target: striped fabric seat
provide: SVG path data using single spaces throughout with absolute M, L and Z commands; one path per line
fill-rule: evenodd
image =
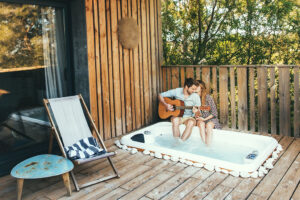
M 93 137 L 87 137 L 85 138 L 80 140 L 74 144 L 70 146 L 64 148 L 67 154 L 68 158 L 72 160 L 88 158 L 106 153 L 106 151 L 99 146 L 95 138 Z

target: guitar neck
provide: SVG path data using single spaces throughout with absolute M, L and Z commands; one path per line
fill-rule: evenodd
M 193 109 L 193 106 L 175 106 L 176 109 Z

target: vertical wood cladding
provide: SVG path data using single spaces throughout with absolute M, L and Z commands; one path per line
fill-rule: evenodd
M 161 41 L 160 14 L 160 0 L 86 0 L 86 13 L 89 71 L 90 97 L 91 113 L 95 120 L 101 134 L 105 140 L 118 136 L 147 125 L 157 120 L 157 96 L 160 86 L 160 58 L 159 54 L 162 50 L 159 42 Z M 118 20 L 125 17 L 129 17 L 134 19 L 140 29 L 140 38 L 139 45 L 133 49 L 124 49 L 118 40 Z

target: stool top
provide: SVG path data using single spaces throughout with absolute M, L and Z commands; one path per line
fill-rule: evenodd
M 72 162 L 69 160 L 61 156 L 54 155 L 48 154 L 42 154 L 44 155 L 40 155 L 29 158 L 16 165 L 12 170 L 10 175 L 16 178 L 27 179 L 33 179 L 50 177 L 60 175 L 68 172 L 72 170 L 74 166 Z

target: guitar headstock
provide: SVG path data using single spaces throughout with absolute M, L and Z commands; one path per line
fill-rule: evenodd
M 211 107 L 209 106 L 202 106 L 198 107 L 199 110 L 204 111 L 210 111 L 211 109 Z

